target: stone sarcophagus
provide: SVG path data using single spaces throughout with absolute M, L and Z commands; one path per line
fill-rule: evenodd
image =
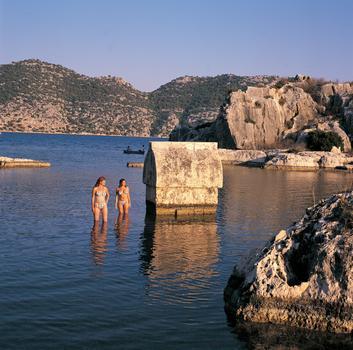
M 221 160 L 218 154 L 217 143 L 205 142 L 150 142 L 149 148 L 144 162 L 143 177 L 143 181 L 146 186 L 146 197 L 147 209 L 155 211 L 158 214 L 186 215 L 201 214 L 210 214 L 215 212 L 218 204 L 218 188 L 221 188 L 223 184 L 223 172 Z

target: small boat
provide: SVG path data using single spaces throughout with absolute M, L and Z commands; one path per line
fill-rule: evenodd
M 129 149 L 123 150 L 123 153 L 128 154 L 138 154 L 143 155 L 145 153 L 144 149 L 137 150 L 133 150 L 128 148 Z

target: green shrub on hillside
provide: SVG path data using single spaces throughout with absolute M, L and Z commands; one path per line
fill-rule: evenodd
M 308 134 L 307 145 L 308 148 L 313 151 L 329 151 L 331 150 L 333 146 L 340 147 L 343 152 L 344 148 L 344 147 L 342 138 L 335 132 L 330 131 L 328 132 L 318 130 L 314 130 L 316 131 L 313 131 Z

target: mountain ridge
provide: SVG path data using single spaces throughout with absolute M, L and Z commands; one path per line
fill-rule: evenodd
M 224 74 L 211 77 L 187 76 L 178 77 L 150 92 L 140 91 L 121 77 L 111 76 L 90 77 L 63 66 L 35 59 L 29 59 L 0 65 L 0 131 L 100 134 L 130 136 L 167 136 L 177 125 L 185 123 L 193 125 L 214 120 L 229 91 L 241 89 L 245 90 L 249 86 L 264 86 L 278 80 L 278 76 L 239 76 L 232 74 Z

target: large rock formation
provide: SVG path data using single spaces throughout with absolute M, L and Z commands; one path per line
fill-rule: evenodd
M 226 310 L 229 316 L 236 320 L 264 323 L 283 324 L 303 328 L 340 333 L 353 333 L 353 193 L 335 194 L 320 202 L 315 206 L 308 209 L 305 215 L 299 222 L 280 232 L 260 251 L 251 255 L 235 267 L 224 293 Z
M 268 148 L 269 146 L 276 147 L 283 137 L 285 132 L 289 133 L 298 131 L 317 117 L 317 113 L 315 103 L 310 95 L 306 94 L 302 89 L 288 85 L 279 89 L 273 88 L 248 88 L 247 92 L 237 91 L 230 95 L 230 102 L 226 108 L 224 118 L 220 120 L 220 124 L 221 128 L 227 128 L 226 133 L 231 137 L 234 142 L 234 147 L 241 149 L 257 149 Z
M 222 107 L 219 115 L 215 122 L 207 123 L 195 127 L 185 126 L 177 127 L 170 135 L 170 140 L 178 140 L 217 141 L 220 148 L 257 149 L 274 148 L 296 143 L 306 143 L 307 132 L 317 129 L 325 131 L 333 131 L 339 134 L 344 142 L 344 151 L 350 151 L 351 147 L 350 140 L 346 133 L 351 135 L 353 131 L 353 86 L 349 84 L 323 84 L 309 78 L 304 80 L 288 82 L 281 86 L 277 84 L 264 87 L 250 87 L 245 91 L 238 90 L 230 93 L 227 103 Z

